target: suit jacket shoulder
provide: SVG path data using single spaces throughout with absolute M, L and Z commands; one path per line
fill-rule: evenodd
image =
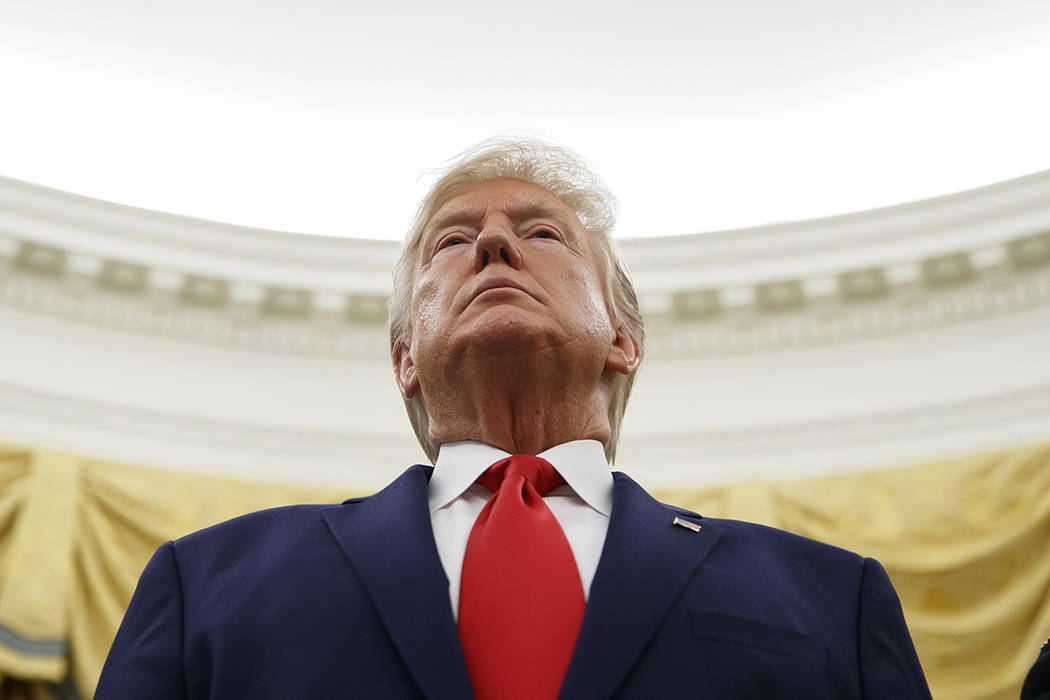
M 173 541 L 172 546 L 176 556 L 183 564 L 198 568 L 208 568 L 211 575 L 223 569 L 243 565 L 256 559 L 256 554 L 261 550 L 269 552 L 271 559 L 294 552 L 296 543 L 317 536 L 319 529 L 324 529 L 323 509 L 333 507 L 329 504 L 282 506 L 248 513 L 201 529 Z
M 930 697 L 894 590 L 877 561 L 782 530 L 740 521 L 711 518 L 657 502 L 626 475 L 615 474 L 613 512 L 606 542 L 563 697 L 651 698 L 653 688 L 686 695 L 701 687 L 705 696 L 717 698 L 926 698 Z M 600 679 L 600 692 L 590 693 L 595 677 Z
M 394 635 L 375 594 L 375 563 L 392 560 L 382 530 L 399 514 L 418 512 L 404 527 L 413 530 L 414 545 L 395 548 L 419 563 L 427 559 L 416 550 L 428 548 L 429 512 L 413 501 L 425 501 L 425 479 L 422 472 L 407 473 L 411 488 L 406 488 L 406 475 L 375 496 L 334 505 L 297 505 L 258 511 L 214 525 L 161 546 L 144 571 L 106 662 L 96 694 L 96 698 L 333 697 L 345 694 L 348 677 L 363 697 L 421 698 L 419 685 Z M 418 570 L 427 588 L 441 591 L 443 574 Z M 386 581 L 379 583 L 406 610 L 405 591 Z M 445 581 L 444 598 L 449 634 L 455 639 Z

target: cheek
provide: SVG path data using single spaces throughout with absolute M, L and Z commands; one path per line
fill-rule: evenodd
M 422 283 L 417 285 L 413 293 L 412 307 L 411 312 L 413 324 L 417 329 L 422 329 L 428 326 L 434 313 L 435 305 L 434 300 L 436 291 L 432 283 Z
M 448 280 L 438 275 L 429 275 L 417 279 L 413 292 L 411 308 L 412 323 L 417 338 L 425 338 L 429 330 L 440 326 L 443 313 L 450 304 L 451 296 L 455 290 Z
M 604 338 L 614 334 L 610 312 L 605 300 L 604 292 L 600 283 L 593 274 L 579 271 L 572 274 L 573 292 L 570 297 L 576 300 L 575 305 L 587 330 L 592 334 Z

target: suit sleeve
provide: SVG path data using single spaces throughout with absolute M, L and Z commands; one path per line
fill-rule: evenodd
M 172 542 L 167 542 L 156 551 L 144 570 L 105 663 L 94 698 L 100 700 L 135 698 L 149 698 L 159 700 L 182 700 L 187 696 L 182 665 L 183 609 L 181 586 Z
M 871 699 L 893 698 L 901 700 L 927 699 L 931 697 L 921 666 L 905 622 L 899 599 L 883 567 L 875 559 L 865 559 L 860 593 L 858 629 L 858 654 L 863 697 Z

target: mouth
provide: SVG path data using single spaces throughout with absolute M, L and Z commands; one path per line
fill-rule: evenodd
M 476 287 L 470 298 L 471 303 L 482 294 L 490 290 L 503 289 L 512 289 L 517 290 L 531 296 L 533 295 L 524 287 L 518 283 L 506 278 L 499 277 L 485 280 Z

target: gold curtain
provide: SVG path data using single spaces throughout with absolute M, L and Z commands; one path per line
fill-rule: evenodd
M 1050 633 L 1050 444 L 893 469 L 783 482 L 749 482 L 711 488 L 686 488 L 657 491 L 656 497 L 710 515 L 765 523 L 878 558 L 885 565 L 901 597 L 905 613 L 935 698 L 950 700 L 1014 700 L 1043 639 Z M 361 492 L 352 488 L 296 486 L 159 470 L 88 459 L 51 450 L 0 444 L 0 698 L 90 697 L 109 646 L 145 562 L 160 543 L 245 512 L 288 503 L 337 502 Z

